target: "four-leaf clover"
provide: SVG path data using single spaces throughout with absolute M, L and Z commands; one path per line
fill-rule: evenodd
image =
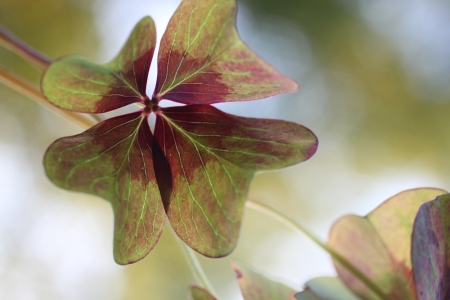
M 160 237 L 167 216 L 174 230 L 181 239 L 196 251 L 211 257 L 221 257 L 230 253 L 236 245 L 245 201 L 250 183 L 256 171 L 284 168 L 306 160 L 316 152 L 318 142 L 316 137 L 309 129 L 291 122 L 276 120 L 245 118 L 227 114 L 210 105 L 219 102 L 244 101 L 297 91 L 297 84 L 271 67 L 255 54 L 240 40 L 236 28 L 236 0 L 183 0 L 170 21 L 161 42 L 158 58 L 158 76 L 155 90 L 151 98 L 146 95 L 147 78 L 156 43 L 156 30 L 151 17 L 145 17 L 136 25 L 118 56 L 107 64 L 97 65 L 80 56 L 67 56 L 53 63 L 46 71 L 42 80 L 43 94 L 55 105 L 72 111 L 91 114 L 107 112 L 136 102 L 143 108 L 135 112 L 104 120 L 83 133 L 55 141 L 46 152 L 44 162 L 47 175 L 54 184 L 65 189 L 98 195 L 111 203 L 115 214 L 114 255 L 117 264 L 129 264 L 142 259 L 154 246 Z M 162 109 L 158 104 L 163 98 L 187 105 Z M 155 131 L 151 132 L 147 119 L 152 112 L 156 115 Z

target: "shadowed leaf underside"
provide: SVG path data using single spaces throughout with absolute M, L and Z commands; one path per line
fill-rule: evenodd
M 412 277 L 411 262 L 411 237 L 414 220 L 420 205 L 446 192 L 442 190 L 429 188 L 423 188 L 404 191 L 390 198 L 365 217 L 350 215 L 342 218 L 335 223 L 330 231 L 329 246 L 351 263 L 392 299 L 400 300 L 415 299 L 415 289 Z M 335 266 L 340 278 L 353 292 L 363 299 L 381 299 L 357 277 L 338 262 L 334 261 Z
M 59 139 L 50 146 L 45 154 L 44 161 L 47 175 L 53 183 L 65 189 L 97 195 L 109 201 L 112 205 L 115 217 L 114 242 L 114 256 L 117 263 L 122 264 L 128 264 L 142 259 L 154 246 L 158 240 L 163 229 L 165 219 L 165 215 L 153 168 L 152 149 L 152 135 L 147 121 L 140 111 L 135 113 L 124 115 L 106 120 L 78 135 Z
M 51 64 L 43 76 L 41 85 L 44 94 L 50 102 L 62 108 L 83 113 L 103 113 L 137 102 L 143 102 L 146 98 L 146 87 L 148 74 L 156 43 L 156 34 L 153 20 L 149 17 L 144 17 L 135 27 L 118 56 L 109 63 L 102 65 L 96 64 L 81 56 L 76 55 L 64 57 Z
M 412 241 L 412 256 L 414 277 L 416 285 L 418 300 L 445 300 L 450 299 L 450 195 L 446 194 L 439 197 L 435 200 L 429 202 L 422 205 L 415 220 Z
M 230 253 L 235 247 L 239 231 L 244 204 L 250 183 L 256 171 L 282 168 L 304 161 L 314 154 L 317 148 L 317 140 L 314 134 L 307 128 L 290 122 L 275 120 L 244 118 L 227 114 L 209 105 L 190 105 L 163 109 L 156 122 L 155 137 L 170 165 L 172 176 L 172 191 L 163 200 L 167 215 L 175 231 L 190 247 L 207 256 L 214 257 L 221 257 Z
M 262 60 L 241 41 L 236 29 L 236 0 L 183 0 L 171 19 L 162 40 L 158 56 L 158 76 L 156 88 L 154 94 L 161 98 L 187 104 L 208 104 L 220 102 L 253 100 L 264 98 L 278 94 L 298 91 L 298 85 L 291 79 L 283 75 Z

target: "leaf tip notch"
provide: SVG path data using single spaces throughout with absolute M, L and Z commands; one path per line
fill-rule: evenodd
M 236 0 L 217 1 L 211 0 L 198 1 L 192 0 L 183 0 L 169 22 L 167 29 L 163 36 L 158 56 L 158 77 L 154 94 L 162 99 L 166 99 L 186 104 L 210 104 L 224 102 L 254 100 L 285 93 L 292 93 L 298 90 L 298 84 L 276 70 L 257 55 L 240 39 L 236 26 Z

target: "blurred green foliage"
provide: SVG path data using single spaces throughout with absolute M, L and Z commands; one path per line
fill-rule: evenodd
M 386 167 L 386 161 L 394 167 L 399 167 L 420 157 L 433 169 L 445 176 L 449 175 L 450 160 L 445 158 L 450 151 L 450 140 L 447 135 L 450 124 L 450 118 L 446 117 L 450 110 L 450 95 L 432 92 L 418 94 L 409 81 L 407 72 L 402 66 L 394 45 L 367 26 L 362 17 L 358 8 L 365 1 L 336 1 L 332 0 L 316 1 L 283 0 L 279 1 L 263 0 L 243 0 L 242 2 L 250 5 L 258 20 L 263 20 L 267 16 L 277 16 L 294 24 L 306 34 L 314 53 L 318 58 L 326 76 L 327 85 L 336 97 L 336 101 L 330 102 L 328 110 L 341 112 L 344 106 L 343 118 L 338 117 L 328 121 L 331 130 L 342 126 L 342 122 L 351 127 L 351 131 L 346 138 L 351 150 L 351 156 L 358 167 L 367 172 L 371 172 L 380 167 Z M 360 97 L 355 98 L 339 99 L 340 91 L 346 88 L 357 89 Z M 363 120 L 355 124 L 351 114 L 362 114 Z

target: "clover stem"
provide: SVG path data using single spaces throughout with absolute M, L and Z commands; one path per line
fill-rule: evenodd
M 314 234 L 293 218 L 276 208 L 263 202 L 255 197 L 249 196 L 246 203 L 247 207 L 267 215 L 299 233 L 305 235 L 313 241 L 317 245 L 329 254 L 332 258 L 355 276 L 383 300 L 392 298 L 385 294 L 381 288 L 364 274 L 350 262 L 330 247 Z
M 44 97 L 36 86 L 20 76 L 16 75 L 0 66 L 0 82 L 10 87 L 16 91 L 26 96 L 32 100 L 45 107 L 57 114 L 71 121 L 81 127 L 85 129 L 92 127 L 96 123 L 86 115 L 82 115 L 77 113 L 70 112 L 59 108 L 53 105 Z
M 209 293 L 217 299 L 217 294 L 205 273 L 201 265 L 196 256 L 195 252 L 190 248 L 173 232 L 186 260 L 187 263 L 198 284 L 200 284 L 203 288 L 207 289 Z
M 284 224 L 294 230 L 309 237 L 313 242 L 331 255 L 333 259 L 362 281 L 369 288 L 382 299 L 391 299 L 382 290 L 378 285 L 373 282 L 347 260 L 328 246 L 312 233 L 303 226 L 283 212 L 252 197 L 246 203 L 247 207 L 263 213 Z M 0 82 L 6 85 L 59 115 L 71 121 L 82 128 L 87 129 L 95 125 L 94 119 L 98 121 L 100 118 L 92 116 L 93 120 L 86 115 L 70 112 L 59 108 L 51 104 L 41 93 L 38 87 L 31 83 L 27 80 L 11 72 L 0 66 Z M 0 45 L 1 45 L 19 55 L 26 60 L 44 70 L 52 63 L 52 59 L 32 48 L 0 24 Z M 216 293 L 203 270 L 196 256 L 194 251 L 178 238 L 176 238 L 192 272 L 197 281 L 215 297 Z M 158 94 L 154 99 L 159 100 Z
M 8 30 L 4 26 L 0 25 L 0 43 L 1 45 L 19 55 L 28 61 L 31 62 L 42 70 L 48 67 L 48 66 L 52 61 L 52 59 L 43 54 L 36 50 L 31 47 Z

